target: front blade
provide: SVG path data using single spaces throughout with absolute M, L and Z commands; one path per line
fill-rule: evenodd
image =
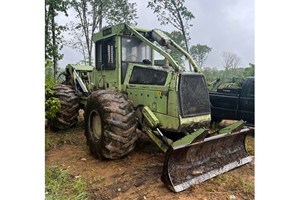
M 167 152 L 164 164 L 163 173 L 161 179 L 172 191 L 179 192 L 184 190 L 195 184 L 201 183 L 211 178 L 252 161 L 252 156 L 249 156 L 245 147 L 245 138 L 250 129 L 242 129 L 241 131 L 230 134 L 224 134 L 210 137 L 202 141 L 179 147 L 170 147 Z

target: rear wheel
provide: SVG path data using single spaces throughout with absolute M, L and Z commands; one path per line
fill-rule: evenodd
M 137 138 L 135 113 L 132 104 L 125 95 L 117 92 L 103 90 L 93 91 L 89 98 L 85 110 L 85 133 L 91 153 L 100 158 L 116 159 L 126 155 L 134 149 Z
M 56 92 L 54 96 L 60 100 L 61 107 L 57 113 L 55 119 L 51 121 L 51 127 L 56 130 L 63 130 L 71 127 L 75 125 L 77 121 L 77 119 L 79 112 L 79 98 L 76 96 L 75 92 L 70 85 L 66 85 L 60 84 L 53 87 L 53 88 Z

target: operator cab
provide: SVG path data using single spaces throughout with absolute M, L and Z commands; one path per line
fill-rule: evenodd
M 130 27 L 124 24 L 121 24 L 116 26 L 106 28 L 94 35 L 93 40 L 96 44 L 96 66 L 97 70 L 114 70 L 119 63 L 125 66 L 127 65 L 123 63 L 133 63 L 162 67 L 166 69 L 174 69 L 177 71 L 185 71 L 184 65 L 192 65 L 196 68 L 198 68 L 188 53 L 183 50 L 180 46 L 176 44 L 163 32 L 157 29 L 152 30 L 148 30 Z M 185 63 L 183 62 L 182 57 L 186 57 L 187 59 Z
M 125 24 L 120 24 L 115 26 L 106 28 L 94 35 L 93 40 L 95 43 L 95 50 L 96 56 L 95 63 L 96 67 L 94 75 L 100 77 L 94 85 L 100 88 L 110 88 L 127 91 L 125 84 L 134 85 L 164 86 L 168 77 L 169 72 L 177 72 L 184 73 L 185 69 L 176 58 L 186 57 L 189 64 L 193 66 L 195 72 L 199 72 L 201 70 L 194 61 L 192 57 L 163 32 L 157 29 L 147 30 L 129 26 Z M 181 52 L 181 56 L 177 55 Z

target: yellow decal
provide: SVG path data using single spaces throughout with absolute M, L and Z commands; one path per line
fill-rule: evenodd
M 161 96 L 161 91 L 157 91 L 157 96 Z

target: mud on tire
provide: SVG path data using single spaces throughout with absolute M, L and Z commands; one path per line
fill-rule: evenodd
M 116 159 L 126 155 L 134 149 L 136 140 L 137 141 L 135 112 L 132 104 L 125 95 L 117 92 L 103 90 L 93 91 L 88 100 L 85 109 L 85 133 L 87 140 L 87 144 L 89 145 L 91 153 L 100 158 Z
M 57 130 L 63 130 L 71 127 L 75 125 L 77 121 L 77 119 L 79 112 L 79 100 L 78 96 L 76 96 L 75 92 L 70 85 L 67 85 L 59 84 L 53 87 L 53 88 L 56 92 L 54 96 L 60 100 L 61 107 L 57 113 L 55 119 L 51 121 L 51 125 L 52 129 Z

